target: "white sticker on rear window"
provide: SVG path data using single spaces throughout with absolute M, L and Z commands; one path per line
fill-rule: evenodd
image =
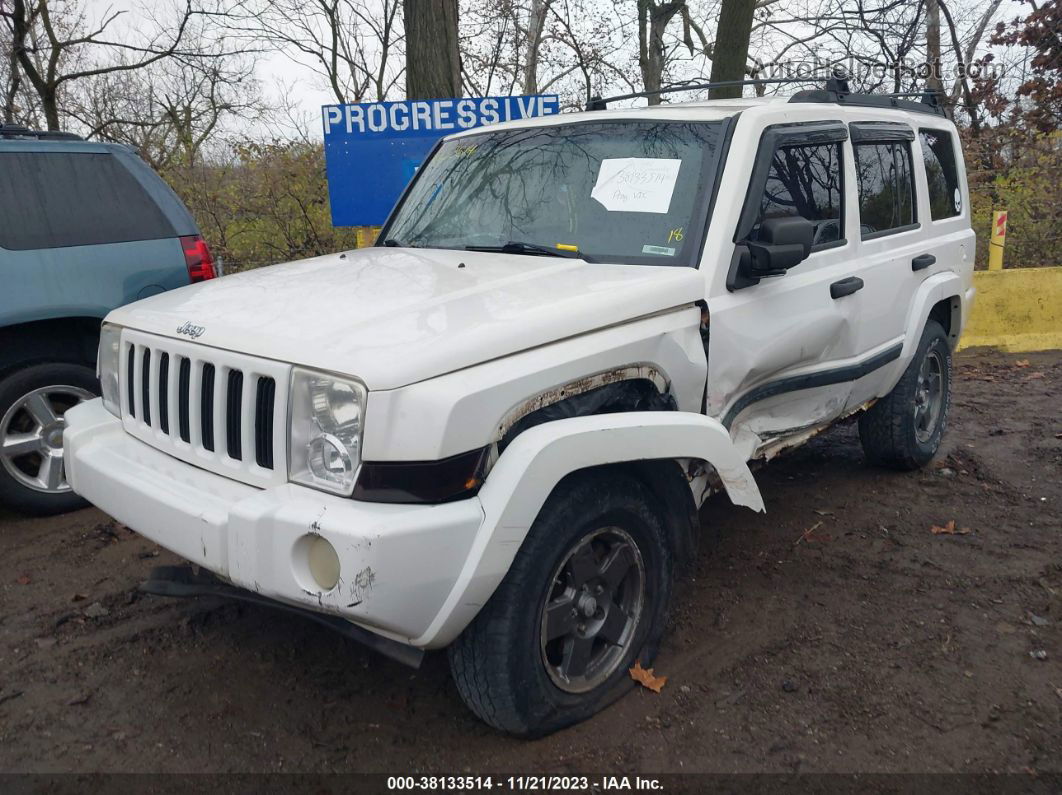
M 664 213 L 668 211 L 681 163 L 679 159 L 632 158 L 616 158 L 602 160 L 595 185 L 590 196 L 599 202 L 609 211 Z

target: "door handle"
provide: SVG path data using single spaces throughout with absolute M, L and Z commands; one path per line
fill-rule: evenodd
M 912 271 L 918 271 L 928 268 L 936 262 L 936 258 L 934 255 L 926 253 L 913 258 L 911 263 Z
M 830 293 L 832 298 L 835 299 L 852 294 L 863 288 L 864 284 L 863 280 L 858 277 L 849 277 L 830 284 Z

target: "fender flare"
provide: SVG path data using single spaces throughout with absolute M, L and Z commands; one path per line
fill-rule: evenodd
M 933 306 L 943 299 L 957 299 L 963 302 L 961 311 L 960 326 L 964 323 L 967 309 L 963 281 L 959 274 L 952 271 L 944 271 L 926 278 L 919 286 L 911 302 L 905 323 L 903 343 L 900 356 L 887 366 L 891 369 L 887 377 L 883 379 L 877 395 L 879 398 L 888 395 L 899 381 L 915 354 Z M 959 339 L 956 333 L 955 340 Z
M 962 280 L 957 273 L 946 271 L 934 275 L 924 280 L 919 287 L 911 304 L 905 327 L 905 337 L 900 359 L 906 362 L 913 356 L 921 339 L 922 333 L 934 305 L 943 299 L 960 298 L 965 294 Z
M 706 461 L 714 467 L 733 503 L 763 512 L 763 500 L 747 463 L 719 421 L 691 412 L 647 412 L 596 415 L 559 420 L 532 427 L 515 438 L 498 460 L 478 496 L 485 514 L 459 578 L 424 634 L 410 642 L 417 647 L 436 648 L 448 645 L 468 625 L 493 593 L 509 569 L 528 531 L 555 486 L 566 476 L 577 471 L 601 465 L 643 460 L 688 458 Z

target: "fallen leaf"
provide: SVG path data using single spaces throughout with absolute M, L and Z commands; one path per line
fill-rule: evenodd
M 933 534 L 937 535 L 941 534 L 960 535 L 970 534 L 971 530 L 967 528 L 957 528 L 955 520 L 950 520 L 943 526 L 933 525 L 930 529 Z
M 660 693 L 667 681 L 667 676 L 654 676 L 654 668 L 646 669 L 642 668 L 640 661 L 636 661 L 634 666 L 628 670 L 631 678 L 653 692 Z
M 1030 366 L 1030 360 L 1019 360 L 1015 362 L 1015 366 L 1019 368 L 1024 368 Z
M 794 547 L 802 541 L 809 543 L 831 541 L 833 537 L 829 534 L 816 534 L 815 532 L 822 524 L 821 520 L 811 527 L 805 530 L 798 539 L 794 543 Z
M 829 510 L 819 509 L 813 509 L 813 512 L 821 516 L 832 516 L 836 515 L 831 511 Z
M 16 579 L 16 583 L 20 585 L 27 585 L 31 583 L 31 578 L 27 575 L 21 575 Z
M 1045 377 L 1043 372 L 1038 371 L 1030 373 L 1026 376 L 1024 380 L 1027 381 L 1042 379 Z

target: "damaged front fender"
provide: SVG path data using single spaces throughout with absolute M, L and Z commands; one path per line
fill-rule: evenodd
M 719 421 L 697 413 L 668 411 L 642 411 L 579 417 L 555 421 L 529 428 L 514 439 L 496 463 L 479 494 L 485 516 L 458 580 L 427 632 L 412 643 L 421 647 L 445 646 L 457 636 L 485 604 L 509 568 L 530 527 L 555 486 L 568 474 L 602 465 L 644 460 L 683 459 L 706 462 L 714 469 L 733 503 L 763 512 L 764 503 L 749 467 Z

